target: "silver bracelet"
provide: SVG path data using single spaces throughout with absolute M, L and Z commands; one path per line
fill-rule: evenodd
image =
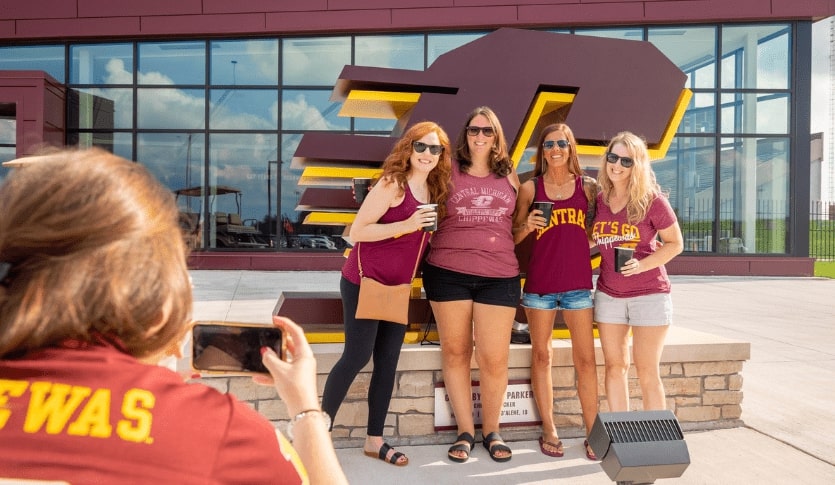
M 315 415 L 321 415 L 324 421 L 326 429 L 330 429 L 331 419 L 327 413 L 320 409 L 307 409 L 296 414 L 288 423 L 286 429 L 286 433 L 288 440 L 293 441 L 293 428 L 297 422 L 308 416 Z

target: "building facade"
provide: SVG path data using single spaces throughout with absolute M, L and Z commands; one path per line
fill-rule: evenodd
M 393 120 L 338 116 L 341 103 L 330 98 L 344 66 L 366 66 L 424 71 L 440 56 L 502 27 L 651 42 L 685 74 L 692 96 L 668 151 L 653 164 L 660 184 L 668 191 L 685 237 L 685 252 L 667 266 L 671 273 L 712 274 L 811 275 L 809 252 L 810 141 L 809 118 L 811 99 L 811 23 L 835 14 L 833 2 L 780 0 L 596 1 L 329 0 L 251 1 L 192 0 L 177 2 L 129 2 L 121 0 L 33 0 L 7 2 L 0 11 L 0 162 L 33 153 L 41 144 L 99 146 L 145 165 L 176 194 L 194 252 L 191 262 L 194 268 L 335 270 L 343 264 L 343 225 L 316 224 L 302 200 L 305 185 L 302 168 L 292 162 L 303 134 L 317 131 L 389 136 L 396 127 Z M 548 58 L 530 58 L 529 63 L 561 63 L 560 51 Z M 524 76 L 525 72 L 507 72 L 495 65 L 495 76 Z M 517 169 L 522 173 L 533 169 L 523 158 Z M 611 72 L 612 89 L 618 89 L 618 72 Z M 483 63 L 491 63 L 490 52 L 484 52 Z

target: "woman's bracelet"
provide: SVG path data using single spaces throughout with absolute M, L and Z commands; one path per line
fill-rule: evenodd
M 292 442 L 293 440 L 293 433 L 292 431 L 296 423 L 308 416 L 315 415 L 319 415 L 323 418 L 326 428 L 330 430 L 331 418 L 327 413 L 320 409 L 308 409 L 300 412 L 293 417 L 287 424 L 286 431 L 287 438 Z

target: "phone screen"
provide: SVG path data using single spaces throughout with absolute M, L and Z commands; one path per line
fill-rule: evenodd
M 284 359 L 282 332 L 278 327 L 263 325 L 221 324 L 204 324 L 198 323 L 192 329 L 192 365 L 195 370 L 220 373 L 269 373 L 262 361 L 260 349 L 265 346 L 271 348 L 277 352 L 280 358 Z

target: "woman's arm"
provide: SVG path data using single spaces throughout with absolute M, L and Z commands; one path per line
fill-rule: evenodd
M 431 213 L 431 209 L 420 209 L 407 219 L 395 223 L 383 224 L 377 222 L 391 207 L 395 207 L 402 203 L 405 197 L 395 180 L 385 178 L 380 180 L 368 194 L 362 204 L 349 231 L 349 237 L 353 242 L 372 241 L 379 241 L 399 235 L 413 232 L 422 228 L 425 222 L 432 222 L 426 214 Z
M 623 276 L 628 276 L 641 273 L 662 266 L 671 260 L 683 251 L 683 237 L 677 221 L 672 225 L 657 232 L 660 237 L 663 244 L 659 245 L 655 252 L 640 260 L 633 258 L 628 261 L 622 271 Z
M 526 238 L 528 234 L 538 227 L 544 227 L 546 222 L 542 215 L 542 211 L 535 209 L 529 212 L 529 209 L 533 201 L 535 191 L 534 180 L 529 180 L 521 185 L 517 198 L 512 230 L 514 238 L 514 243 L 518 244 Z

